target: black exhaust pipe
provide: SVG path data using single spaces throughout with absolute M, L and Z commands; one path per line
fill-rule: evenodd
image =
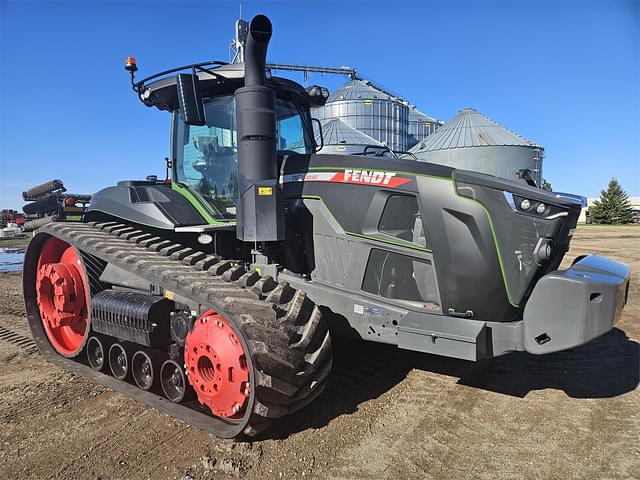
M 268 17 L 262 15 L 258 15 L 251 20 L 245 50 L 245 79 L 244 83 L 245 87 L 254 86 L 265 86 L 266 56 L 268 45 L 272 35 L 272 25 Z
M 275 91 L 266 85 L 265 71 L 267 47 L 272 34 L 272 26 L 270 21 L 265 15 L 258 15 L 250 22 L 245 50 L 245 76 L 244 87 L 237 89 L 235 93 L 238 147 L 239 197 L 237 203 L 237 238 L 242 241 L 258 242 L 284 240 L 283 209 L 278 185 Z

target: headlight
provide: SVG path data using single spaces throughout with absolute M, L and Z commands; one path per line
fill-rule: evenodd
M 535 217 L 540 217 L 551 220 L 560 217 L 567 216 L 569 208 L 551 203 L 545 203 L 535 199 L 530 199 L 507 191 L 503 191 L 505 199 L 513 211 Z
M 553 251 L 553 240 L 548 238 L 540 238 L 534 252 L 536 260 L 539 265 L 543 265 L 548 262 L 551 258 Z
M 200 244 L 206 245 L 210 244 L 213 240 L 213 238 L 211 235 L 202 233 L 204 234 L 199 235 L 198 239 L 197 239 Z

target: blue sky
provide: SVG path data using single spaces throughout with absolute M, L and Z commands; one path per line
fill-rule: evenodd
M 472 107 L 547 148 L 544 173 L 556 190 L 596 196 L 614 175 L 630 195 L 640 195 L 640 151 L 639 2 L 631 2 L 295 2 L 242 2 L 245 19 L 262 12 L 270 16 L 275 27 L 268 60 L 276 62 L 355 66 L 368 77 L 409 99 L 426 113 L 446 121 L 464 107 Z M 240 2 L 138 1 L 33 2 L 0 0 L 0 208 L 21 207 L 20 191 L 51 178 L 61 178 L 75 193 L 90 193 L 124 178 L 141 178 L 149 174 L 163 175 L 163 159 L 168 153 L 169 114 L 142 106 L 130 89 L 123 63 L 128 54 L 137 57 L 141 75 L 208 59 L 228 60 L 228 47 Z M 342 79 L 317 76 L 311 80 L 336 89 Z

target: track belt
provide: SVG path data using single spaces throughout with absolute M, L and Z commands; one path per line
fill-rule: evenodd
M 45 233 L 63 240 L 84 253 L 132 272 L 153 283 L 201 305 L 201 310 L 210 308 L 223 314 L 241 316 L 251 315 L 253 321 L 260 323 L 275 321 L 275 307 L 279 294 L 288 286 L 276 283 L 271 276 L 261 277 L 256 271 L 248 271 L 240 263 L 209 255 L 121 223 L 111 222 L 95 223 L 51 223 L 38 230 L 37 234 Z M 81 376 L 125 395 L 203 430 L 224 438 L 233 438 L 244 430 L 249 420 L 239 423 L 212 416 L 201 408 L 193 408 L 171 402 L 155 393 L 141 390 L 133 385 L 97 371 L 80 361 L 63 357 L 57 354 L 46 338 L 39 316 L 33 288 L 28 288 L 29 279 L 35 278 L 35 266 L 25 258 L 24 282 L 25 286 L 25 302 L 30 327 L 42 355 L 51 362 Z M 254 405 L 249 404 L 246 411 L 252 412 Z M 330 343 L 322 352 L 330 348 Z M 265 415 L 272 418 L 278 415 Z

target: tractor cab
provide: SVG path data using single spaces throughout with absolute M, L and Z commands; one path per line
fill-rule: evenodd
M 238 143 L 235 92 L 244 85 L 244 64 L 223 64 L 219 62 L 210 62 L 167 71 L 133 84 L 143 104 L 172 112 L 171 164 L 173 188 L 207 212 L 208 216 L 218 222 L 234 221 L 236 216 L 236 201 L 239 196 L 238 185 Z M 282 78 L 267 76 L 265 85 L 275 92 L 276 135 L 275 142 L 279 161 L 287 154 L 309 154 L 317 150 L 310 108 L 317 105 L 322 105 L 328 96 L 327 89 L 313 86 L 307 89 L 292 81 Z M 135 65 L 135 60 L 129 59 L 127 69 Z

